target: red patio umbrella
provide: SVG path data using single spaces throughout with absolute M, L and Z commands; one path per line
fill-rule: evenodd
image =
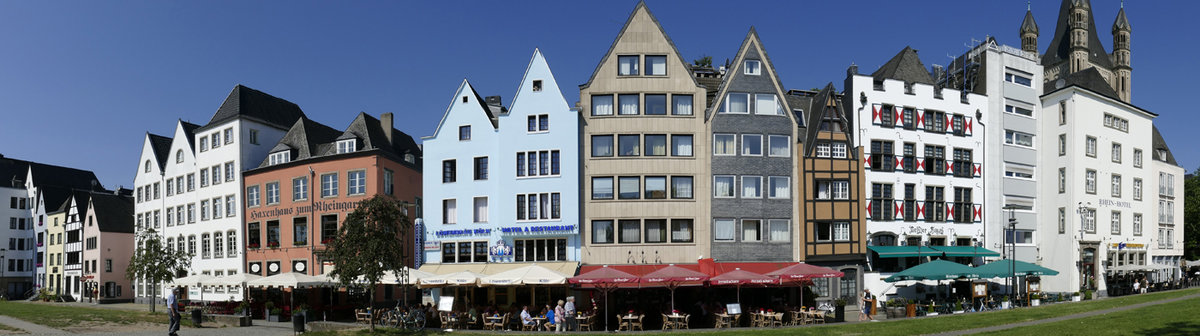
M 671 264 L 665 267 L 645 275 L 640 279 L 640 283 L 645 287 L 666 287 L 671 291 L 672 311 L 674 311 L 674 295 L 675 289 L 681 286 L 696 286 L 701 285 L 711 277 L 706 274 Z
M 802 282 L 816 278 L 838 278 L 844 276 L 844 273 L 831 268 L 813 265 L 802 262 L 765 274 L 769 276 L 776 276 L 780 277 L 781 281 L 798 281 Z M 800 292 L 801 298 L 801 304 L 803 304 L 803 287 Z
M 605 314 L 608 314 L 608 293 L 616 289 L 620 284 L 635 283 L 639 282 L 639 277 L 626 272 L 614 269 L 604 265 L 604 266 L 568 279 L 569 283 L 591 286 L 600 290 L 605 295 Z M 608 325 L 606 321 L 605 326 L 607 332 Z
M 776 277 L 768 276 L 735 268 L 734 270 L 709 278 L 709 284 L 717 286 L 732 285 L 737 287 L 738 301 L 740 305 L 740 286 L 747 284 L 758 285 L 777 284 L 781 281 Z

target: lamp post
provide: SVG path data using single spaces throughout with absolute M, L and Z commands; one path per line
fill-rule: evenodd
M 1086 223 L 1086 219 L 1088 212 L 1086 207 L 1090 207 L 1090 202 L 1084 202 L 1080 201 L 1077 206 L 1077 212 L 1080 217 L 1079 238 L 1075 239 L 1076 253 L 1082 253 L 1082 242 L 1086 231 L 1084 227 Z M 1084 274 L 1084 268 L 1082 260 L 1077 261 L 1077 270 L 1080 276 L 1081 287 L 1088 289 L 1091 289 L 1091 285 L 1086 274 Z M 1095 257 L 1093 254 L 1093 266 L 1095 263 Z M 1082 256 L 1077 256 L 1077 258 L 1082 258 Z
M 1013 300 L 1016 300 L 1017 289 L 1016 291 L 1017 281 L 1015 272 L 1016 250 L 1016 229 L 1015 227 L 1018 222 L 1015 217 L 1015 210 L 1029 210 L 1032 208 L 1024 205 L 1010 204 L 1006 204 L 1002 209 L 1010 211 L 1010 218 L 1008 219 L 1009 227 L 1008 231 L 1005 235 L 1005 239 L 1011 242 L 1011 254 L 1009 254 L 1010 262 L 1010 269 L 1011 283 L 1009 288 L 1012 295 L 1010 298 L 1010 307 L 1012 304 Z M 1006 279 L 1006 283 L 1008 283 L 1008 279 Z
M 4 280 L 4 265 L 6 254 L 7 249 L 0 248 L 0 286 L 4 287 L 0 292 L 0 297 L 7 298 L 8 290 L 8 284 L 6 280 Z

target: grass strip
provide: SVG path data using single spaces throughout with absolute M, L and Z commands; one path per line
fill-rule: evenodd
M 1200 300 L 1188 299 L 1169 303 L 1075 319 L 1010 329 L 988 333 L 983 335 L 1086 335 L 1091 336 L 1114 335 L 1200 335 L 1200 322 L 1195 317 L 1195 313 L 1200 310 Z

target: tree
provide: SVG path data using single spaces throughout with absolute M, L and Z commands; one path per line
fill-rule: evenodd
M 712 66 L 712 56 L 711 56 L 706 55 L 693 61 L 693 64 L 698 67 L 704 67 L 711 68 Z
M 1187 260 L 1195 260 L 1200 253 L 1200 175 L 1195 174 L 1200 172 L 1200 168 L 1195 173 L 1185 178 L 1184 203 L 1184 223 L 1182 226 L 1184 238 L 1184 255 Z
M 402 271 L 405 266 L 405 254 L 407 250 L 403 244 L 412 226 L 405 210 L 408 204 L 387 196 L 378 195 L 360 203 L 356 209 L 348 215 L 339 230 L 337 235 L 327 247 L 326 254 L 336 266 L 329 274 L 339 280 L 343 286 L 349 286 L 352 282 L 361 277 L 368 286 L 369 307 L 374 311 L 374 288 L 387 271 Z M 370 324 L 370 329 L 374 332 L 375 326 L 373 319 Z
M 165 281 L 174 280 L 177 270 L 189 268 L 191 264 L 192 254 L 182 250 L 176 251 L 165 245 L 157 232 L 151 228 L 138 234 L 136 247 L 133 255 L 126 270 L 126 278 L 131 280 L 144 279 L 148 281 L 150 311 L 155 312 L 156 290 L 158 284 Z

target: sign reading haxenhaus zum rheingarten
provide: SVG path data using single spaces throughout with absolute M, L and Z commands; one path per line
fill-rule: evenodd
M 271 218 L 312 212 L 317 211 L 322 212 L 335 210 L 339 210 L 343 212 L 356 209 L 362 201 L 345 201 L 341 202 L 333 201 L 325 201 L 323 202 L 317 202 L 310 205 L 306 205 L 289 208 L 276 208 L 254 211 L 250 211 L 250 220 L 255 220 L 261 218 Z

